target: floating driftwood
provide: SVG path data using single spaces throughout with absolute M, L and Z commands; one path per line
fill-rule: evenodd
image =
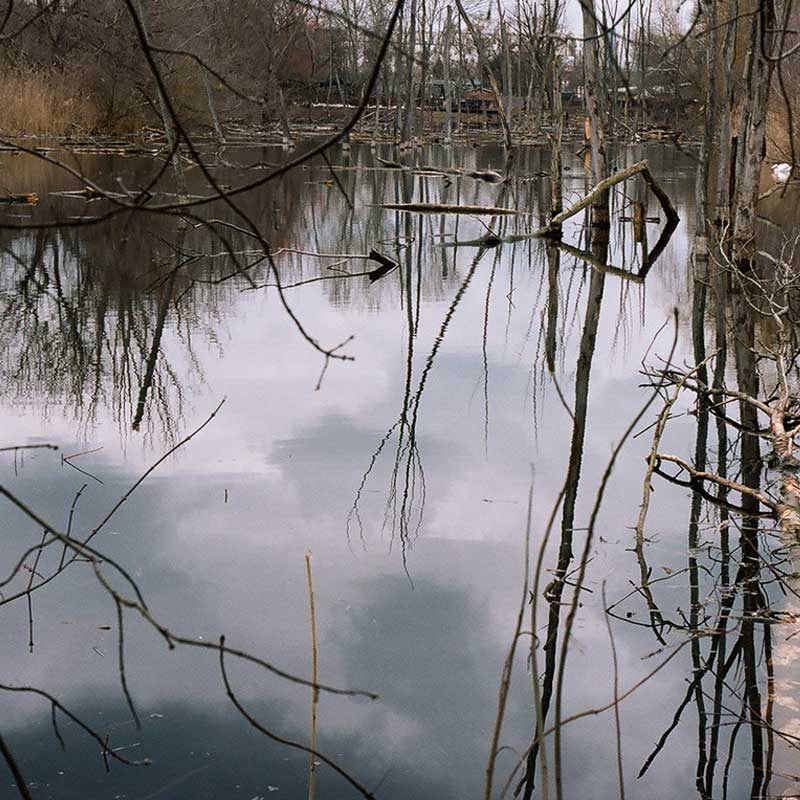
M 123 193 L 106 190 L 99 190 L 88 186 L 78 190 L 67 190 L 48 193 L 52 197 L 62 197 L 82 200 L 90 202 L 102 199 L 123 200 L 121 201 L 142 197 L 152 198 L 154 196 L 150 192 L 144 191 L 140 193 L 135 192 Z
M 417 213 L 439 213 L 481 215 L 517 215 L 525 212 L 515 209 L 487 206 L 475 206 L 427 203 L 396 203 L 392 204 L 383 204 L 378 207 L 389 210 L 396 210 Z
M 506 179 L 503 175 L 493 170 L 465 170 L 457 168 L 442 168 L 434 166 L 426 165 L 413 166 L 405 165 L 395 161 L 384 159 L 376 155 L 375 159 L 386 168 L 435 175 L 452 175 L 460 177 L 467 177 L 489 183 L 503 183 Z
M 33 192 L 28 193 L 0 195 L 0 203 L 5 204 L 19 204 L 36 205 L 39 201 L 39 195 Z
M 91 137 L 87 138 L 65 138 L 61 143 L 63 147 L 71 152 L 81 154 L 102 154 L 137 155 L 154 155 L 159 151 L 151 147 L 145 147 L 140 143 L 127 139 L 121 139 L 98 137 Z
M 512 243 L 526 240 L 528 237 L 524 235 L 520 236 L 509 236 L 503 237 L 499 236 L 493 232 L 489 232 L 483 236 L 475 239 L 465 240 L 458 240 L 447 242 L 441 242 L 440 247 L 445 248 L 472 247 L 492 248 L 501 244 Z

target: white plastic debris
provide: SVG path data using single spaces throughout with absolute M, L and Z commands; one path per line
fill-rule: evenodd
M 773 164 L 772 171 L 771 169 L 774 180 L 778 183 L 784 184 L 788 182 L 792 169 L 790 165 L 786 163 Z

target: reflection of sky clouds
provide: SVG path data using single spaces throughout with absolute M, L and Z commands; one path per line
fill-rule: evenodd
M 398 273 L 346 300 L 320 283 L 289 294 L 294 310 L 326 345 L 356 336 L 347 349 L 357 360 L 329 366 L 321 391 L 313 391 L 323 362 L 298 335 L 271 293 L 232 293 L 222 332 L 193 342 L 202 371 L 187 373 L 185 429 L 199 423 L 224 394 L 228 399 L 217 418 L 134 494 L 97 543 L 112 555 L 133 566 L 155 614 L 182 633 L 215 637 L 225 631 L 230 644 L 250 649 L 301 675 L 309 673 L 309 634 L 302 554 L 313 550 L 322 678 L 329 683 L 374 690 L 382 697 L 373 704 L 322 695 L 321 745 L 376 782 L 388 771 L 380 797 L 469 797 L 479 794 L 497 701 L 497 687 L 521 593 L 523 538 L 530 463 L 535 466 L 533 551 L 563 479 L 570 423 L 546 377 L 534 423 L 529 386 L 544 318 L 546 269 L 537 258 L 517 260 L 508 333 L 508 263 L 504 254 L 495 276 L 488 325 L 489 400 L 488 453 L 484 450 L 483 356 L 480 348 L 491 258 L 483 260 L 453 319 L 421 398 L 418 440 L 428 491 L 424 524 L 407 557 L 413 587 L 403 572 L 399 549 L 381 529 L 394 447 L 387 443 L 361 498 L 367 548 L 346 540 L 347 514 L 371 455 L 401 410 L 407 336 Z M 127 676 L 138 704 L 171 720 L 171 738 L 153 733 L 153 753 L 171 766 L 158 773 L 161 782 L 192 768 L 186 751 L 212 748 L 223 757 L 220 778 L 189 781 L 193 796 L 239 796 L 221 783 L 238 772 L 247 797 L 266 793 L 264 781 L 301 795 L 304 762 L 251 736 L 228 712 L 213 654 L 168 653 L 160 639 L 130 619 Z M 26 609 L 19 602 L 0 615 L 5 680 L 40 684 L 94 714 L 119 699 L 114 632 L 98 629 L 113 622 L 113 609 L 86 568 L 76 567 L 34 598 L 37 649 L 27 654 Z M 644 291 L 631 286 L 624 333 L 619 331 L 618 280 L 608 278 L 590 389 L 589 421 L 577 521 L 584 525 L 611 448 L 644 400 L 637 363 L 672 303 L 674 284 L 684 280 L 686 237 L 680 233 L 654 269 Z M 567 713 L 606 703 L 611 695 L 610 657 L 599 597 L 600 581 L 607 579 L 610 600 L 628 591 L 639 571 L 630 547 L 648 435 L 628 443 L 613 474 L 598 529 L 598 542 L 568 668 Z M 82 462 L 107 483 L 90 487 L 78 510 L 79 529 L 88 530 L 155 456 L 132 438 L 123 457 L 114 416 L 101 408 L 87 442 L 105 449 Z M 689 650 L 622 707 L 629 781 L 668 722 L 685 689 Z M 616 797 L 609 716 L 578 722 L 565 731 L 569 797 Z M 31 452 L 16 479 L 8 457 L 2 463 L 3 479 L 47 518 L 60 522 L 82 478 L 49 454 Z M 309 692 L 248 669 L 231 666 L 238 690 L 282 731 L 303 738 Z M 685 559 L 686 491 L 659 482 L 648 522 L 654 570 L 680 567 Z M 694 719 L 688 715 L 647 778 L 631 788 L 649 797 L 689 796 L 696 755 Z M 8 405 L 0 423 L 3 444 L 38 437 L 71 447 L 84 436 L 67 413 L 46 419 Z M 561 278 L 562 318 L 576 319 L 564 343 L 559 382 L 572 403 L 576 353 L 586 291 L 577 299 L 578 273 L 565 258 Z M 423 298 L 413 366 L 415 387 L 457 284 L 437 282 Z M 531 731 L 531 687 L 525 661 L 529 639 L 522 638 L 503 743 L 524 748 Z M 655 665 L 640 658 L 657 647 L 648 631 L 615 622 L 623 688 Z M 20 741 L 38 726 L 41 705 L 0 697 Z M 157 785 L 102 778 L 97 764 L 82 775 L 89 784 L 139 796 Z M 686 604 L 686 576 L 657 585 L 657 597 L 669 609 Z M 317 214 L 320 250 L 338 243 L 337 214 Z M 685 451 L 692 423 L 675 420 L 664 440 L 671 450 Z M 1 526 L 16 545 L 38 533 L 9 515 Z M 474 220 L 460 220 L 460 239 L 483 232 Z M 259 759 L 280 765 L 256 786 Z M 46 759 L 52 751 L 29 740 L 20 749 Z M 461 278 L 475 251 L 455 253 Z M 501 781 L 513 758 L 504 752 L 497 772 Z M 776 659 L 791 665 L 791 651 L 776 646 Z M 666 353 L 672 333 L 665 331 L 656 352 Z M 178 352 L 181 344 L 171 332 L 166 346 Z M 626 605 L 642 620 L 642 603 Z M 438 256 L 422 269 L 440 270 Z
M 127 563 L 140 563 L 143 584 L 153 608 L 175 626 L 200 632 L 227 631 L 230 641 L 273 656 L 279 664 L 306 673 L 308 660 L 306 599 L 302 587 L 302 550 L 311 543 L 314 559 L 323 676 L 329 681 L 377 690 L 382 699 L 368 705 L 323 696 L 320 725 L 337 752 L 350 740 L 358 755 L 351 763 L 392 767 L 386 790 L 391 797 L 397 781 L 409 780 L 409 771 L 419 779 L 417 792 L 428 777 L 436 783 L 448 777 L 438 796 L 464 796 L 480 779 L 496 701 L 497 680 L 519 594 L 521 546 L 422 538 L 415 548 L 414 590 L 385 553 L 342 553 L 341 527 L 315 514 L 312 527 L 288 531 L 265 524 L 271 501 L 259 498 L 258 482 L 242 489 L 236 503 L 235 524 L 211 513 L 189 478 L 161 487 L 140 499 L 158 523 L 142 537 L 129 536 L 137 513 L 116 523 L 124 535 L 107 540 Z M 3 656 L 6 671 L 17 659 L 24 679 L 59 688 L 63 699 L 78 702 L 89 681 L 96 692 L 114 692 L 113 633 L 90 633 L 92 625 L 108 623 L 111 604 L 86 591 L 93 581 L 71 578 L 37 599 L 37 652 L 29 658 L 21 638 L 19 650 Z M 225 705 L 212 658 L 167 653 L 153 634 L 144 635 L 130 624 L 129 679 L 136 698 L 149 713 L 178 697 L 209 709 Z M 607 646 L 594 601 L 581 618 L 571 665 L 576 675 L 594 672 L 606 660 Z M 236 681 L 248 701 L 267 693 L 290 709 L 276 721 L 305 719 L 306 693 L 248 672 Z M 666 684 L 663 677 L 649 689 L 645 702 L 635 698 L 624 712 L 632 730 L 657 732 L 650 722 L 657 687 L 662 687 L 666 719 L 672 699 L 682 692 L 683 676 L 680 668 Z M 609 720 L 582 722 L 565 739 L 576 765 L 600 764 L 596 737 Z M 505 741 L 525 741 L 529 724 L 529 690 L 523 664 L 519 664 Z M 624 665 L 623 685 L 641 675 L 641 642 L 634 630 L 619 625 L 617 636 Z M 604 679 L 573 684 L 568 708 L 578 710 L 608 700 L 611 685 L 604 667 Z M 69 663 L 69 672 L 31 670 L 30 664 Z M 516 506 L 509 513 L 519 529 L 523 510 Z M 107 654 L 103 660 L 90 647 L 95 642 Z M 591 755 L 582 751 L 589 741 L 596 741 Z M 613 778 L 608 779 L 608 795 L 613 797 Z M 59 627 L 66 615 L 72 625 Z

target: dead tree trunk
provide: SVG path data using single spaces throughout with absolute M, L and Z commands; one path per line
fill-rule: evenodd
M 707 231 L 710 166 L 710 157 L 716 125 L 716 73 L 717 69 L 716 24 L 717 11 L 716 0 L 701 0 L 701 8 L 707 26 L 705 60 L 706 71 L 705 124 L 696 175 L 695 195 L 696 199 L 695 242 L 695 258 L 706 258 L 708 254 L 708 235 Z
M 732 172 L 731 164 L 734 104 L 734 87 L 733 70 L 735 57 L 738 8 L 738 0 L 734 0 L 730 10 L 732 19 L 726 27 L 722 47 L 722 61 L 720 90 L 721 104 L 719 115 L 719 130 L 718 165 L 716 195 L 716 223 L 719 230 L 726 228 L 730 219 L 731 207 L 731 194 L 730 187 Z
M 493 71 L 486 57 L 479 34 L 467 13 L 461 0 L 455 0 L 460 15 L 467 27 L 473 40 L 481 67 L 488 77 L 492 91 L 495 97 L 499 119 L 504 132 L 504 141 L 506 153 L 505 172 L 509 174 L 513 159 L 513 148 L 509 123 L 501 91 Z
M 201 73 L 206 93 L 207 101 L 209 112 L 212 122 L 213 129 L 219 144 L 225 144 L 225 136 L 217 113 L 213 95 L 213 91 L 209 77 L 208 72 L 204 66 L 201 66 Z
M 497 0 L 497 4 L 499 19 L 501 45 L 503 60 L 503 82 L 505 90 L 505 110 L 508 127 L 512 127 L 513 107 L 512 67 L 511 60 L 510 47 L 508 39 L 507 25 L 500 0 Z
M 156 85 L 159 110 L 164 128 L 168 146 L 172 155 L 172 162 L 181 193 L 184 187 L 183 166 L 180 159 L 178 136 L 172 117 L 169 110 L 169 104 L 160 83 L 156 81 Z M 142 0 L 136 0 L 136 7 L 144 41 L 149 49 L 150 43 L 149 27 Z
M 561 97 L 561 89 L 560 78 L 557 61 L 554 57 L 551 62 L 552 69 L 551 92 L 551 102 L 553 130 L 551 136 L 551 158 L 550 175 L 551 197 L 551 214 L 554 217 L 562 212 L 563 208 L 562 179 L 562 156 L 563 112 Z
M 410 147 L 414 128 L 414 115 L 416 102 L 414 84 L 415 55 L 416 45 L 416 32 L 417 0 L 412 0 L 410 9 L 406 81 L 405 104 L 401 137 L 401 148 Z
M 759 188 L 759 181 L 764 152 L 767 114 L 770 88 L 774 64 L 768 57 L 775 31 L 775 12 L 773 0 L 759 0 L 764 6 L 762 13 L 755 14 L 752 19 L 749 58 L 749 72 L 746 84 L 746 127 L 743 131 L 744 141 L 735 202 L 735 217 L 733 237 L 733 252 L 735 264 L 748 270 L 755 253 L 755 222 Z
M 450 79 L 450 57 L 451 47 L 450 43 L 451 29 L 451 7 L 447 5 L 445 29 L 443 36 L 443 55 L 442 59 L 443 65 L 444 94 L 445 114 L 444 132 L 443 134 L 444 144 L 450 144 L 452 139 L 452 103 Z
M 594 0 L 583 0 L 582 4 L 584 71 L 585 101 L 589 124 L 589 134 L 591 153 L 591 170 L 594 181 L 599 185 L 607 175 L 604 126 L 604 99 L 602 88 L 598 83 L 600 77 L 598 51 L 598 36 Z M 608 227 L 609 223 L 609 200 L 607 191 L 598 195 L 593 205 L 592 225 Z

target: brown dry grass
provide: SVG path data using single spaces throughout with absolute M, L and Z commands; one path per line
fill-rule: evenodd
M 71 133 L 95 131 L 100 124 L 101 115 L 92 100 L 81 87 L 80 82 L 73 78 L 66 78 L 62 75 L 48 74 L 39 71 L 9 72 L 4 73 L 0 86 L 0 132 L 4 135 L 50 135 L 63 136 Z

